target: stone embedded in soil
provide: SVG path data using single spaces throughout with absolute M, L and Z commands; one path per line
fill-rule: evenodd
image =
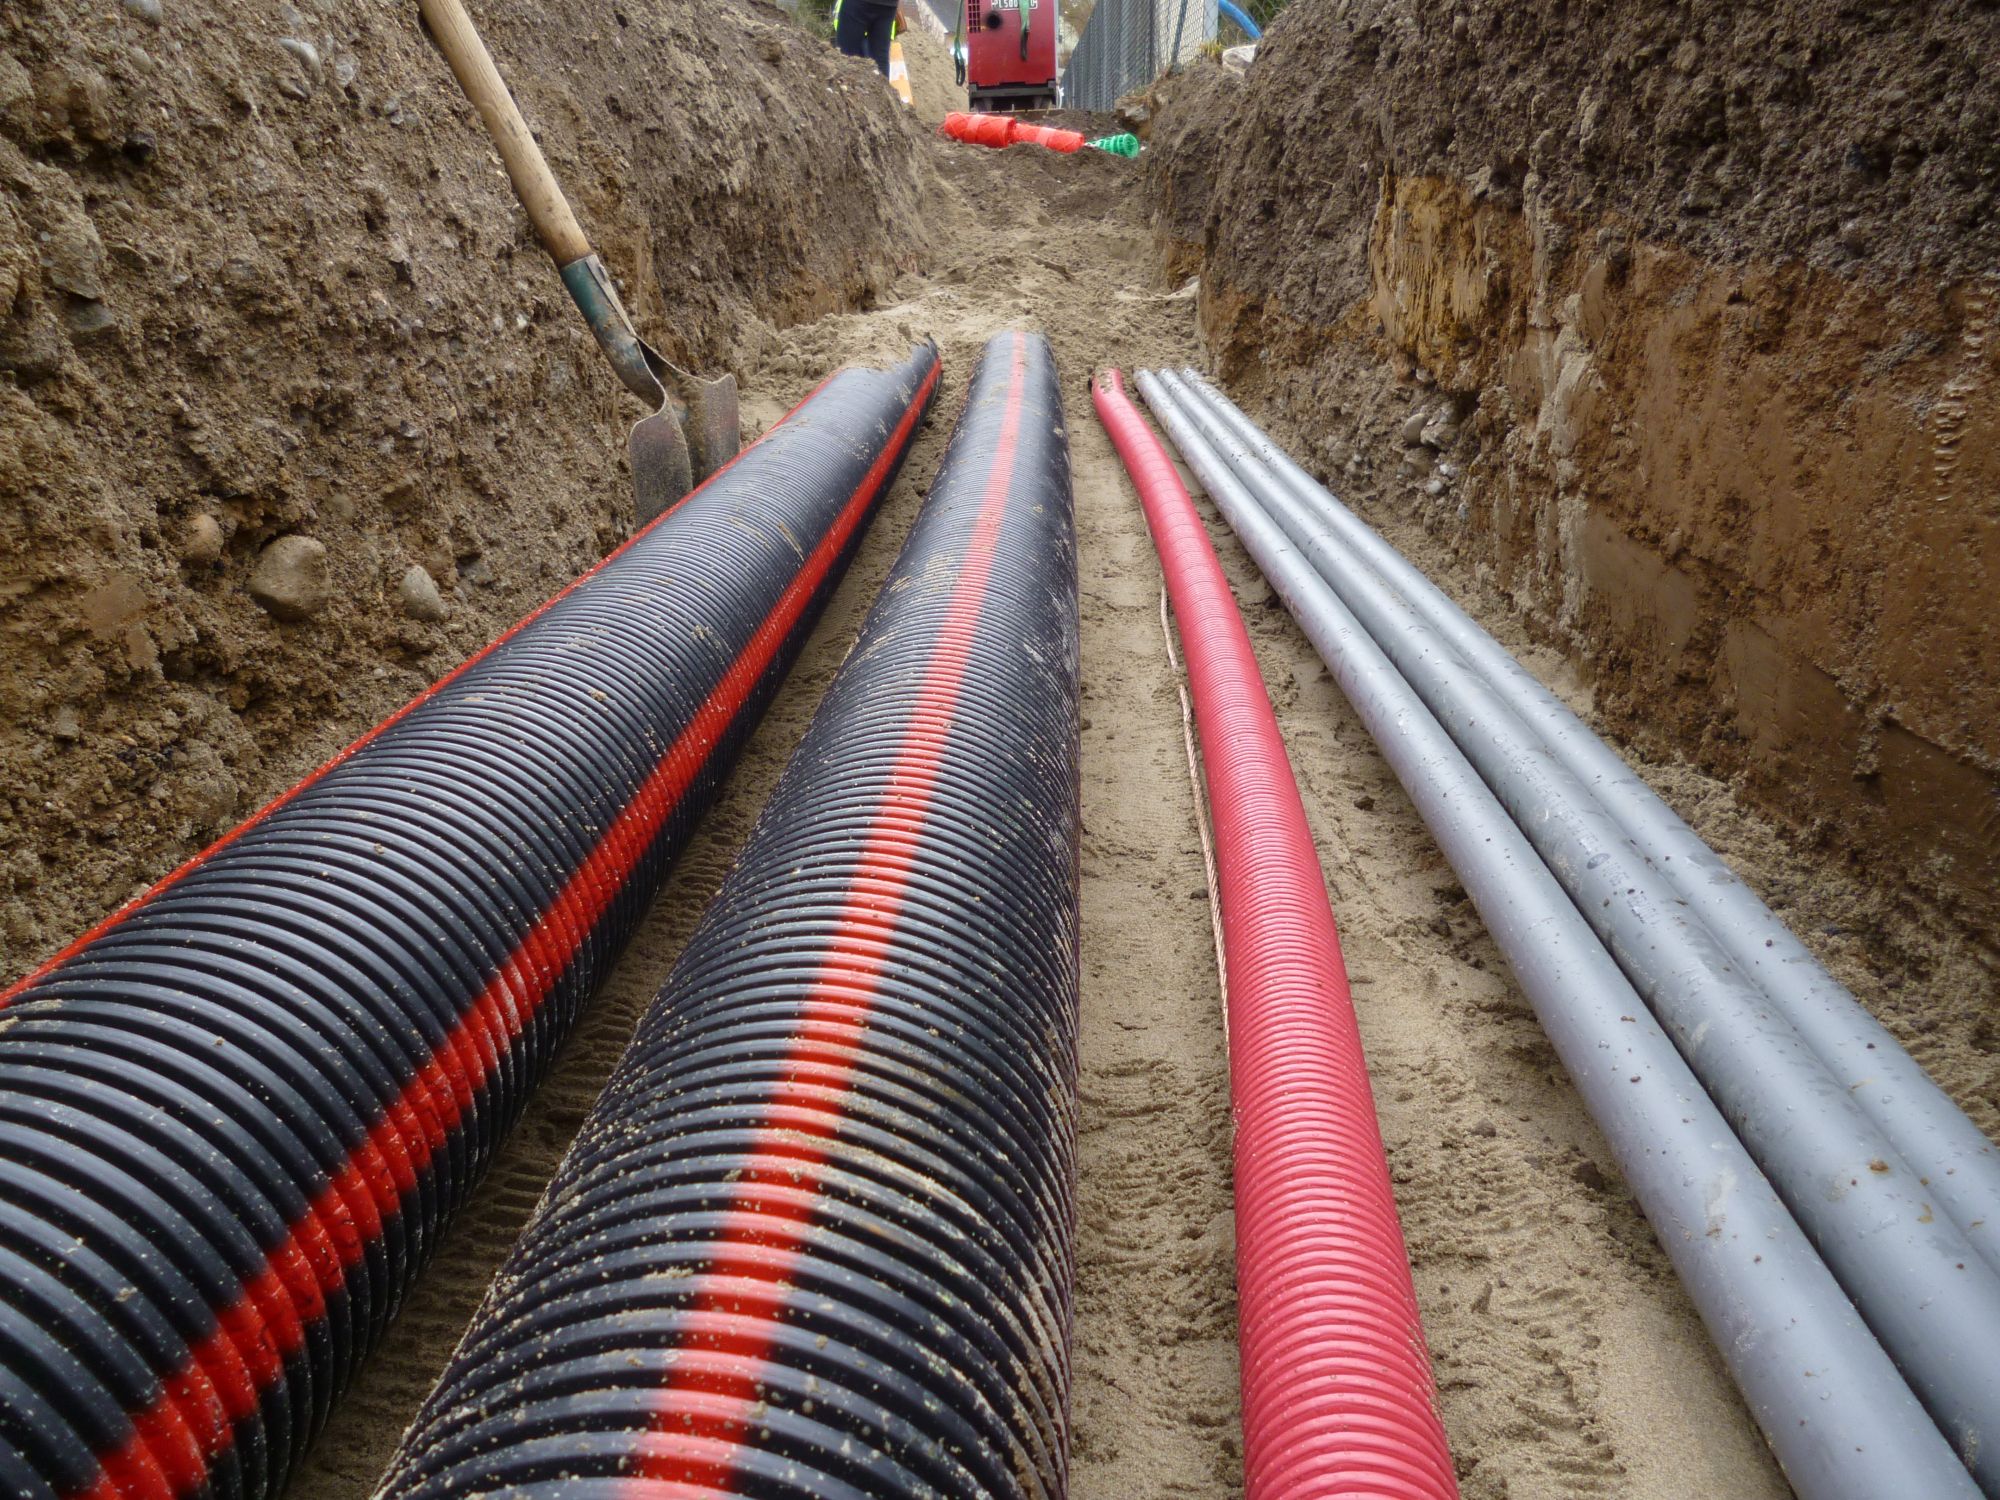
M 1612 1181 L 1595 1162 L 1587 1159 L 1572 1167 L 1571 1175 L 1578 1184 L 1593 1192 L 1602 1193 L 1609 1192 L 1614 1190 Z
M 125 9 L 138 18 L 154 24 L 159 24 L 164 17 L 160 0 L 122 0 Z
M 105 251 L 96 227 L 82 211 L 53 201 L 46 206 L 46 225 L 39 239 L 40 261 L 49 284 L 79 297 L 96 300 L 104 298 Z
M 101 144 L 116 138 L 118 132 L 111 86 L 102 74 L 77 62 L 63 61 L 36 76 L 34 88 L 33 132 L 42 143 L 56 143 L 68 136 Z
M 275 84 L 281 94 L 301 101 L 309 99 L 322 72 L 321 61 L 317 48 L 310 42 L 295 36 L 280 37 L 277 44 L 299 65 L 296 69 L 277 72 Z
M 287 36 L 279 39 L 279 46 L 299 60 L 316 79 L 321 73 L 321 61 L 317 48 L 311 43 L 300 38 Z
M 241 788 L 221 756 L 211 745 L 198 742 L 190 745 L 178 769 L 179 790 L 187 812 L 197 828 L 211 829 L 228 821 L 239 808 Z
M 420 564 L 412 563 L 406 571 L 398 587 L 398 597 L 405 614 L 413 619 L 426 622 L 440 622 L 447 618 L 449 611 L 436 583 L 429 571 Z
M 13 373 L 23 384 L 32 384 L 50 378 L 60 369 L 67 348 L 52 313 L 45 307 L 34 307 L 26 316 L 0 320 L 0 372 Z
M 117 325 L 116 315 L 104 301 L 79 297 L 71 300 L 65 311 L 65 321 L 74 337 L 88 339 L 114 330 Z
M 182 562 L 192 566 L 209 566 L 221 559 L 225 539 L 220 522 L 212 514 L 202 513 L 192 518 L 186 526 L 180 551 Z
M 314 538 L 290 534 L 273 540 L 261 553 L 247 585 L 251 597 L 271 615 L 286 622 L 311 619 L 323 609 L 329 597 L 329 572 L 325 545 Z

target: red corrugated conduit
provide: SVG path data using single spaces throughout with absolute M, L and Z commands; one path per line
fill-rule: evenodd
M 964 142 L 998 148 L 1019 144 L 1033 144 L 1064 154 L 1079 152 L 1087 142 L 1080 132 L 1060 128 L 1034 125 L 1006 113 L 949 112 L 939 129 L 941 133 Z
M 1195 508 L 1164 450 L 1127 396 L 1119 373 L 1108 370 L 1093 385 L 1094 404 L 1140 494 L 1162 562 L 1188 665 L 1215 836 L 1227 965 L 1246 1498 L 1304 1500 L 1330 1496 L 1455 1497 L 1459 1491 L 1435 1401 L 1433 1381 L 1338 938 L 1310 828 L 1245 626 Z

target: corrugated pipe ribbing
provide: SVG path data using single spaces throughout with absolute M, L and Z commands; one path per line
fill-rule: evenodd
M 504 1492 L 521 1498 L 1059 1496 L 1065 1492 L 1076 1094 L 1078 620 L 1070 482 L 1058 387 L 1045 341 L 1016 332 L 989 345 L 938 477 L 891 577 L 727 880 L 677 963 L 450 1366 L 405 1438 L 381 1494 L 407 1500 Z
M 1196 510 L 1164 451 L 1110 370 L 1092 388 L 1096 407 L 1139 492 L 1159 554 L 1186 656 L 1214 832 L 1227 968 L 1246 1498 L 1302 1500 L 1323 1496 L 1453 1497 L 1457 1491 L 1339 942 L 1311 830 L 1242 618 Z
M 936 350 L 926 345 L 895 371 L 838 374 L 762 441 L 575 584 L 346 751 L 2 996 L 0 1015 L 0 1491 L 23 1497 L 273 1496 L 412 1282 L 622 945 L 791 662 L 908 450 L 939 378 Z

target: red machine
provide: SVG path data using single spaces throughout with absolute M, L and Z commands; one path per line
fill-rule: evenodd
M 1058 89 L 1056 0 L 963 0 L 964 55 L 959 64 L 960 82 L 966 86 L 970 110 L 979 112 L 1010 111 L 1055 107 Z

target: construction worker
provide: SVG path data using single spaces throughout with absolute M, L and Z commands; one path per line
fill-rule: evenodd
M 899 16 L 898 0 L 834 0 L 835 39 L 838 50 L 845 55 L 871 58 L 885 79 L 890 76 L 890 48 Z

